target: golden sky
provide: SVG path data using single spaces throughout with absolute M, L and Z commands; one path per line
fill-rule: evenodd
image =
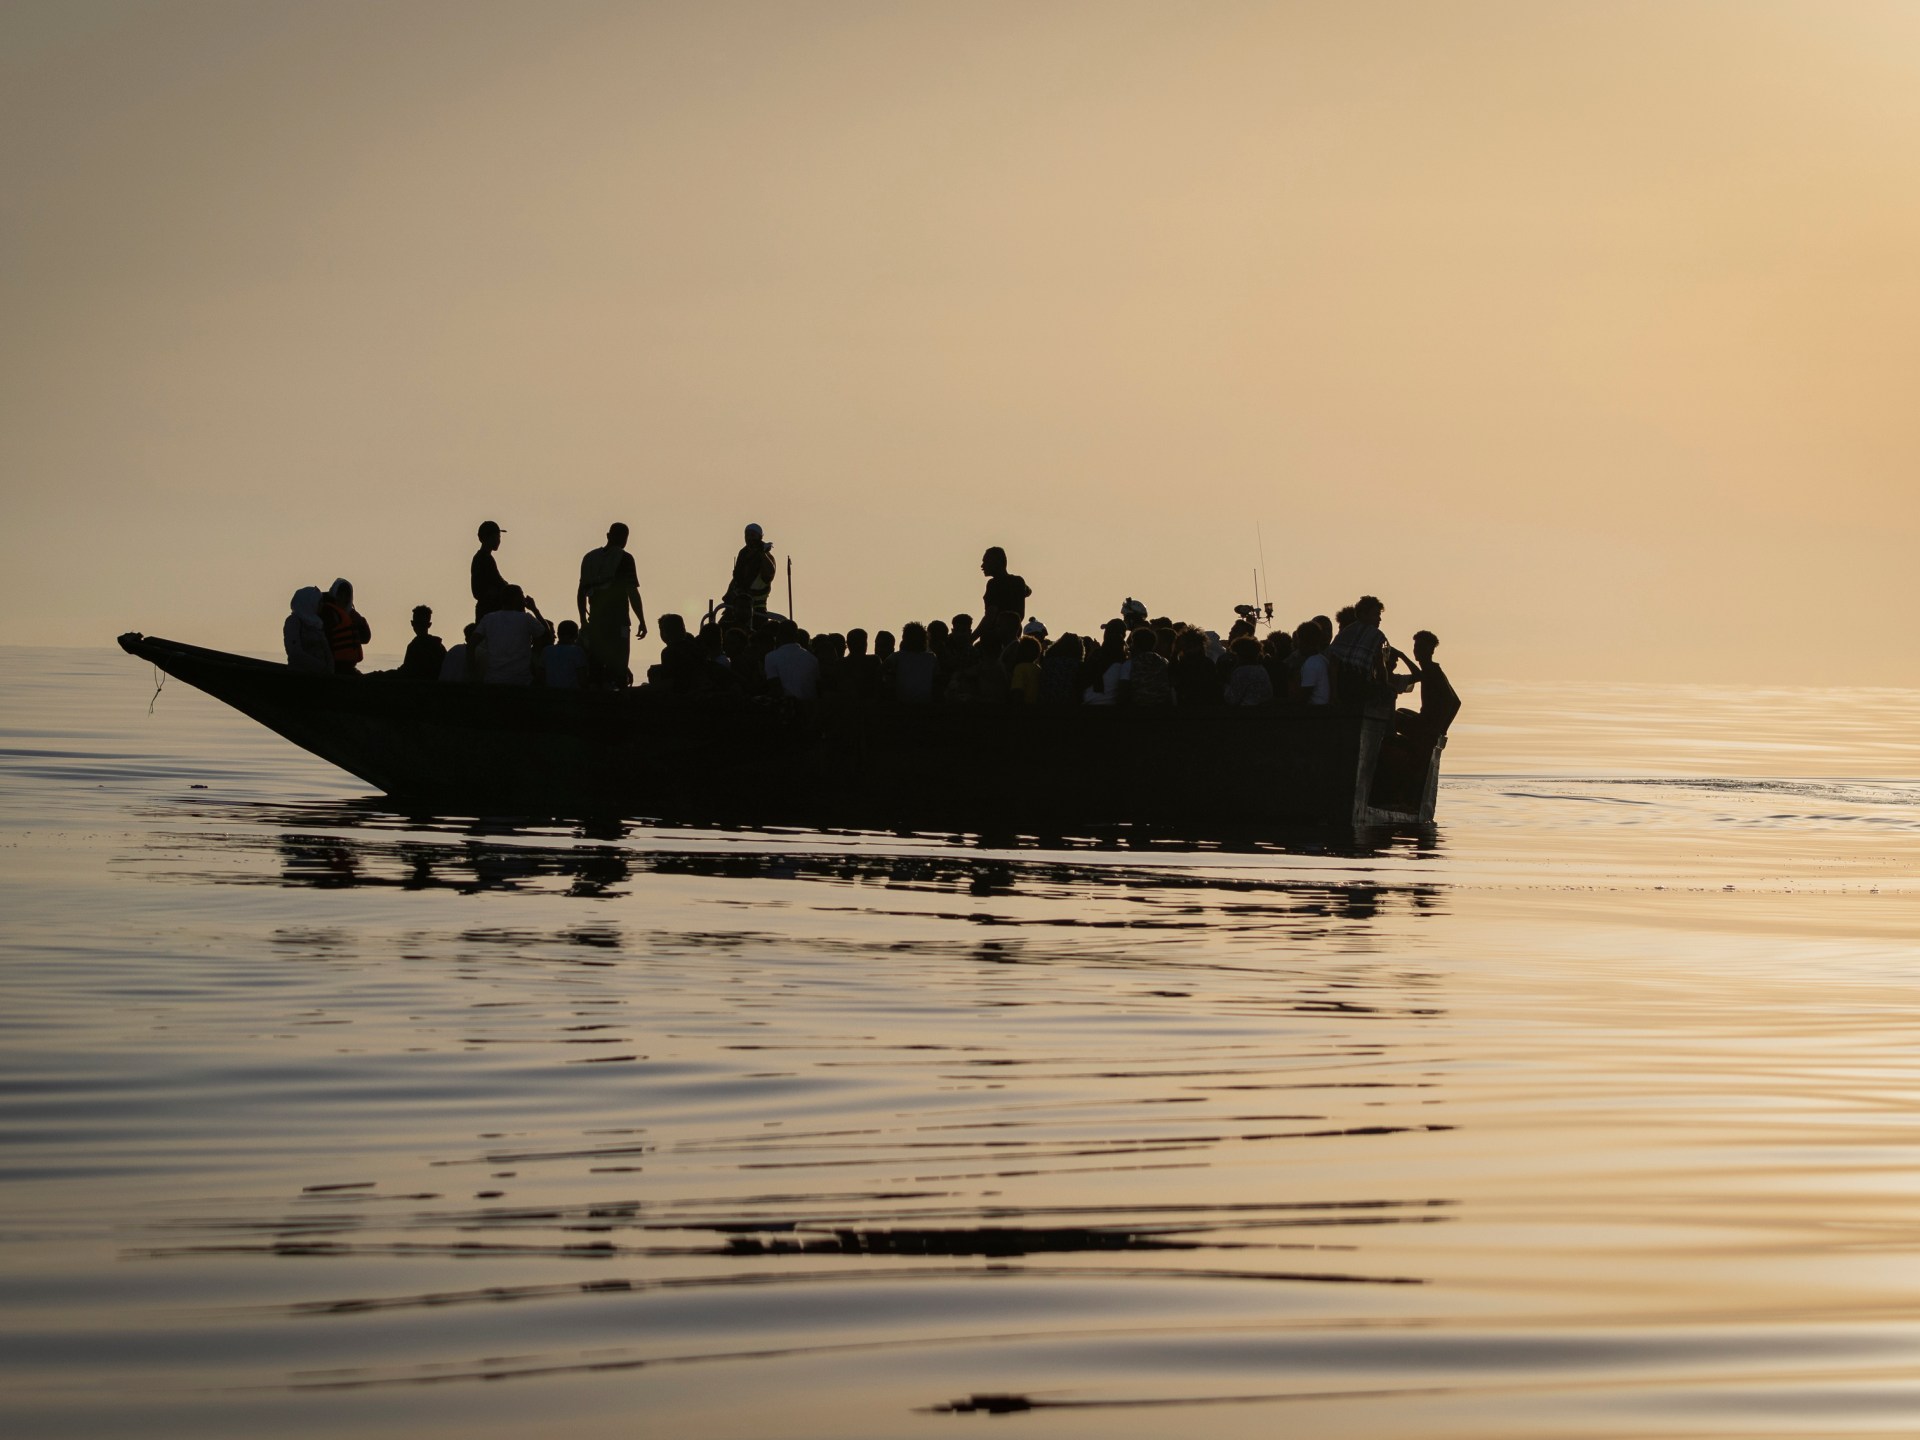
M 1054 630 L 1094 626 L 1126 597 L 1225 629 L 1264 544 L 1268 585 L 1288 622 L 1376 591 L 1395 640 L 1432 627 L 1463 690 L 1473 675 L 1915 684 L 1920 414 L 1920 5 L 1908 3 L 1171 3 L 897 0 L 893 3 L 109 3 L 8 0 L 0 32 L 0 641 L 95 645 L 125 629 L 271 652 L 292 590 L 349 576 L 387 654 L 422 600 L 457 634 L 477 522 L 508 527 L 501 568 L 557 618 L 569 612 L 578 559 L 616 518 L 630 523 L 649 612 L 702 610 L 751 519 L 794 561 L 797 617 L 818 629 L 978 611 L 980 550 L 1004 544 Z

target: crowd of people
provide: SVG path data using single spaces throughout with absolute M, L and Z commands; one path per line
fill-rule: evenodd
M 1027 610 L 1032 591 L 998 546 L 984 552 L 982 611 L 888 630 L 810 633 L 766 608 L 777 563 L 758 525 L 750 525 L 735 559 L 722 607 L 695 625 L 673 612 L 659 617 L 660 654 L 641 682 L 662 692 L 865 704 L 950 705 L 1285 707 L 1307 711 L 1391 708 L 1396 697 L 1419 689 L 1419 709 L 1401 711 L 1400 731 L 1435 738 L 1446 733 L 1461 700 L 1435 657 L 1439 641 L 1430 631 L 1416 631 L 1410 656 L 1389 643 L 1381 628 L 1385 605 L 1371 594 L 1336 612 L 1262 634 L 1254 607 L 1240 606 L 1227 634 L 1160 616 L 1132 598 L 1098 629 L 1055 636 Z M 629 641 L 649 634 L 626 526 L 618 524 L 581 561 L 574 619 L 552 625 L 522 588 L 503 579 L 496 558 L 504 531 L 487 520 L 469 570 L 475 617 L 452 648 L 432 633 L 432 611 L 417 605 L 404 661 L 389 677 L 447 682 L 618 689 L 633 684 Z M 294 594 L 284 633 L 289 666 L 313 672 L 358 675 L 371 629 L 354 607 L 352 585 L 339 579 L 325 592 L 310 586 Z

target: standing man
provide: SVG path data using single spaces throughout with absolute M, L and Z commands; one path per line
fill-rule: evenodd
M 995 646 L 1007 645 L 1017 638 L 1026 615 L 1026 603 L 1032 592 L 1022 577 L 1009 573 L 1006 553 L 1002 547 L 994 546 L 985 551 L 981 564 L 981 571 L 987 578 L 983 601 L 983 617 L 978 632 Z
M 728 586 L 723 597 L 723 623 L 730 627 L 753 629 L 763 621 L 776 566 L 771 544 L 764 541 L 762 527 L 755 523 L 745 526 L 743 546 L 736 556 Z
M 629 533 L 627 525 L 615 522 L 608 531 L 606 545 L 587 553 L 582 559 L 577 604 L 584 645 L 588 655 L 590 674 L 598 683 L 621 689 L 631 683 L 627 618 L 629 608 L 637 622 L 633 637 L 646 638 L 648 630 L 633 557 L 625 550 Z
M 509 587 L 501 575 L 493 555 L 500 547 L 503 531 L 494 520 L 486 520 L 478 528 L 479 548 L 472 560 L 470 568 L 471 589 L 475 604 L 475 622 L 489 613 L 506 607 L 506 598 Z

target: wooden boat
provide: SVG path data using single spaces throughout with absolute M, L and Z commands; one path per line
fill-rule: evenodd
M 392 677 L 315 675 L 250 658 L 129 632 L 118 639 L 123 649 L 213 696 L 411 809 L 431 813 L 646 816 L 681 823 L 738 822 L 1075 836 L 1118 825 L 1140 824 L 1185 833 L 1254 830 L 1301 823 L 1355 828 L 1431 823 L 1444 737 L 1427 747 L 1392 737 L 1392 716 L 1265 708 L 950 706 L 748 700 L 732 696 L 679 696 L 646 687 L 616 692 L 417 682 Z

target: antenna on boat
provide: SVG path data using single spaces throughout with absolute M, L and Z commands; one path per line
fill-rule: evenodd
M 1260 524 L 1256 520 L 1256 539 L 1258 548 L 1259 562 L 1256 572 L 1255 595 L 1256 606 L 1261 606 L 1262 579 L 1265 567 L 1263 535 Z M 1273 615 L 1273 605 L 1268 590 L 1268 596 L 1264 602 L 1263 613 L 1270 628 Z
M 786 581 L 788 593 L 788 606 L 787 617 L 790 622 L 794 619 L 793 594 L 793 568 L 791 555 L 789 555 L 786 565 Z

